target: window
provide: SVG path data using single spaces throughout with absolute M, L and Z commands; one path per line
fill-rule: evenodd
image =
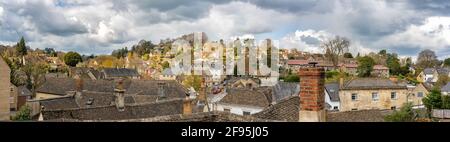
M 334 110 L 338 110 L 338 106 L 334 106 L 333 109 Z
M 231 112 L 231 109 L 227 108 L 224 108 L 224 111 L 227 112 Z
M 379 99 L 379 97 L 378 92 L 373 92 L 372 95 L 372 100 L 374 101 L 378 101 Z
M 421 97 L 419 98 L 423 97 L 423 92 L 418 92 L 417 97 Z
M 250 115 L 251 113 L 247 111 L 243 111 L 243 115 L 246 116 L 246 115 Z
M 392 106 L 391 109 L 392 110 L 396 110 L 396 106 Z
M 391 92 L 391 98 L 392 100 L 396 100 L 397 99 L 397 95 L 396 92 Z
M 358 98 L 357 99 L 357 94 L 355 93 L 354 92 L 351 96 L 352 101 L 356 101 Z

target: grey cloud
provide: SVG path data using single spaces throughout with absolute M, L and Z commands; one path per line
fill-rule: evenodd
M 35 1 L 31 1 L 23 4 L 10 4 L 4 3 L 4 8 L 11 16 L 17 16 L 21 18 L 23 23 L 26 20 L 34 25 L 39 31 L 43 33 L 56 35 L 61 36 L 69 36 L 75 34 L 81 34 L 87 32 L 87 28 L 80 23 L 75 21 L 71 21 L 65 17 L 58 11 L 40 2 Z

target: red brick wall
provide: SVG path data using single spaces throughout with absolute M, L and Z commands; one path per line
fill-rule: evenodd
M 310 111 L 316 111 L 323 110 L 325 106 L 324 91 L 325 74 L 323 68 L 313 67 L 309 67 L 311 68 L 300 68 L 298 74 L 300 78 L 300 95 L 299 93 L 300 101 L 300 106 L 301 110 Z

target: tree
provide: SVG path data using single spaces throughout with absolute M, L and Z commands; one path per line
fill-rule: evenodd
M 348 48 L 350 45 L 350 41 L 347 39 L 342 37 L 336 36 L 335 38 L 330 40 L 323 43 L 322 42 L 321 48 L 323 48 L 325 52 L 325 57 L 327 57 L 333 64 L 336 68 L 339 62 L 339 57 L 343 55 L 346 51 L 347 53 Z
M 392 122 L 414 122 L 415 120 L 415 113 L 412 108 L 412 104 L 410 103 L 405 103 L 400 109 L 399 111 L 395 111 L 391 114 L 386 116 L 385 119 L 385 121 Z
M 386 60 L 386 64 L 389 69 L 390 73 L 394 75 L 399 75 L 400 73 L 401 66 L 398 58 L 396 54 L 386 54 L 387 58 Z
M 386 56 L 387 55 L 387 51 L 384 49 L 382 50 L 380 50 L 378 54 L 382 56 Z
M 40 87 L 44 82 L 45 84 L 45 75 L 48 70 L 48 66 L 46 64 L 37 62 L 39 63 L 27 63 L 22 69 L 25 74 L 27 78 L 27 88 L 31 90 L 33 97 L 37 96 L 36 95 L 36 89 Z
M 368 77 L 370 76 L 372 71 L 373 71 L 373 67 L 375 63 L 375 62 L 371 57 L 365 56 L 363 57 L 361 57 L 358 61 L 358 66 L 357 68 L 358 76 L 363 77 Z
M 417 62 L 417 66 L 421 68 L 427 68 L 434 67 L 439 64 L 437 63 L 439 62 L 436 55 L 434 51 L 427 49 L 422 51 L 421 51 L 418 56 Z
M 442 106 L 442 101 L 441 92 L 438 87 L 434 87 L 428 95 L 422 99 L 423 104 L 424 104 L 427 109 L 428 112 L 430 113 L 432 109 L 440 109 Z
M 21 37 L 20 41 L 17 43 L 16 50 L 19 56 L 23 56 L 27 54 L 27 50 L 25 42 L 24 37 Z
M 74 67 L 80 62 L 82 62 L 82 58 L 81 55 L 76 52 L 68 52 L 68 53 L 64 55 L 64 60 L 65 64 L 69 66 Z
M 450 80 L 450 78 L 446 75 L 440 75 L 439 74 L 438 79 L 436 83 L 436 86 L 440 88 L 441 87 L 446 85 Z
M 187 77 L 186 75 L 182 83 L 184 87 L 185 86 L 187 88 L 193 87 L 196 91 L 200 91 L 199 90 L 201 86 L 202 80 L 201 76 L 197 75 L 188 75 Z
M 347 52 L 348 53 L 344 53 L 344 58 L 353 58 L 353 55 L 351 53 Z
M 162 68 L 163 70 L 167 68 L 170 68 L 170 65 L 168 61 L 164 61 L 162 64 Z
M 122 58 L 127 57 L 129 51 L 128 51 L 127 47 L 119 49 L 115 50 L 112 50 L 114 51 L 110 54 L 113 56 L 117 58 Z
M 298 75 L 296 74 L 293 74 L 289 75 L 284 78 L 284 82 L 299 82 L 300 80 Z
M 57 56 L 56 51 L 52 48 L 45 48 L 44 51 L 44 53 L 52 57 L 56 57 Z
M 32 111 L 30 106 L 26 105 L 22 107 L 21 107 L 14 117 L 12 119 L 16 121 L 25 121 L 33 119 L 31 117 L 31 113 Z
M 446 58 L 448 59 L 445 59 L 443 65 L 444 63 L 444 66 L 450 67 L 450 58 Z

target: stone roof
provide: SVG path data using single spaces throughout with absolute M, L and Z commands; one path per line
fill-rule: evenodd
M 227 89 L 227 95 L 218 102 L 221 103 L 227 104 L 240 105 L 249 106 L 260 107 L 266 107 L 270 105 L 269 101 L 264 93 L 258 91 L 247 89 Z
M 104 68 L 102 72 L 104 73 L 105 77 L 138 77 L 139 75 L 140 74 L 136 71 L 138 70 L 133 69 L 123 68 Z
M 275 120 L 279 121 L 298 122 L 300 114 L 299 115 L 300 107 L 300 99 L 298 96 L 294 96 L 285 99 L 276 104 L 269 107 L 260 112 L 253 115 L 252 116 L 266 120 Z M 393 111 L 387 110 L 361 110 L 359 111 L 336 112 L 330 111 L 327 112 L 327 122 L 380 122 L 384 121 L 384 117 Z
M 174 75 L 171 69 L 169 68 L 167 68 L 163 70 L 161 74 L 164 75 Z
M 18 86 L 17 88 L 18 92 L 18 96 L 31 96 L 32 95 L 31 91 L 27 88 L 26 87 L 25 85 L 21 85 L 23 86 Z
M 43 116 L 45 120 L 62 120 L 66 119 L 73 120 L 119 120 L 134 119 L 145 118 L 168 115 L 181 114 L 183 109 L 183 99 L 175 99 L 173 100 L 169 100 L 150 103 L 145 104 L 131 105 L 125 105 L 125 109 L 122 111 L 118 109 L 115 105 L 98 107 L 84 108 L 69 109 L 51 110 L 46 110 L 42 111 Z
M 435 69 L 433 68 L 425 68 L 423 71 L 424 74 L 433 74 L 435 71 Z
M 185 98 L 187 91 L 182 85 L 175 81 L 155 80 L 124 80 L 124 86 L 126 91 L 125 94 L 155 95 L 159 95 L 159 88 L 158 84 L 160 83 L 164 84 L 164 93 L 166 97 L 173 98 Z M 76 90 L 76 83 L 75 79 L 69 78 L 46 78 L 46 80 L 42 86 L 37 89 L 37 92 L 58 95 L 62 96 L 66 95 L 68 91 L 72 91 Z M 109 80 L 88 80 L 84 79 L 83 82 L 83 90 L 95 92 L 110 92 L 110 93 L 114 92 L 116 82 Z
M 293 97 L 289 97 L 282 100 L 278 103 L 274 105 L 272 105 L 266 108 L 262 111 L 253 115 L 255 117 L 263 119 L 272 120 L 287 121 L 296 122 L 299 120 L 300 102 L 300 98 L 297 96 L 291 96 Z
M 95 107 L 108 106 L 113 105 L 115 100 L 115 96 L 111 93 L 95 92 L 85 92 L 87 91 L 81 93 L 80 97 L 79 97 L 75 99 L 80 109 L 81 108 Z
M 407 89 L 406 85 L 404 84 L 396 83 L 388 79 L 378 78 L 356 78 L 358 79 L 353 79 L 349 81 L 344 84 L 342 90 L 350 90 L 369 89 Z
M 450 73 L 450 68 L 438 68 L 436 69 L 439 75 L 449 75 Z
M 126 88 L 125 94 L 132 94 L 149 95 L 158 96 L 162 95 L 169 98 L 182 98 L 186 97 L 188 91 L 180 84 L 178 82 L 170 80 L 171 81 L 161 80 L 129 80 L 127 84 L 128 84 Z M 160 92 L 160 85 L 162 85 L 162 89 L 164 90 Z
M 45 78 L 45 82 L 40 87 L 35 90 L 40 93 L 44 93 L 58 95 L 66 95 L 66 92 L 69 91 L 74 91 L 75 89 L 75 80 L 70 78 L 54 78 L 48 77 L 50 78 Z
M 309 63 L 309 61 L 307 60 L 288 60 L 287 63 L 289 65 L 308 65 Z
M 446 85 L 441 88 L 441 91 L 444 92 L 450 92 L 450 83 L 449 81 Z
M 279 82 L 274 86 L 272 88 L 272 103 L 276 103 L 283 99 L 284 99 L 291 96 L 296 96 L 299 94 L 300 90 L 300 85 L 299 83 L 283 82 Z
M 337 112 L 328 112 L 327 115 L 327 121 L 330 122 L 384 122 L 384 117 L 392 112 L 391 110 L 359 110 L 361 111 L 357 111 Z
M 335 83 L 337 82 L 333 83 L 329 83 L 325 84 L 325 92 L 326 90 L 328 94 L 329 94 L 331 102 L 332 101 L 337 101 L 341 100 L 339 98 L 339 83 Z
M 194 113 L 189 115 L 177 114 L 171 115 L 161 116 L 146 118 L 135 119 L 115 120 L 83 120 L 65 119 L 61 119 L 55 121 L 70 122 L 275 122 L 277 121 L 269 120 L 265 120 L 257 118 L 250 116 L 245 116 L 233 114 L 228 112 L 216 111 L 212 111 L 210 112 L 206 112 Z
M 57 98 L 42 100 L 39 101 L 40 105 L 45 107 L 43 108 L 46 110 L 50 110 L 63 109 L 61 108 L 68 109 L 72 109 L 79 108 L 79 107 L 76 101 L 73 97 L 60 97 L 62 98 Z

